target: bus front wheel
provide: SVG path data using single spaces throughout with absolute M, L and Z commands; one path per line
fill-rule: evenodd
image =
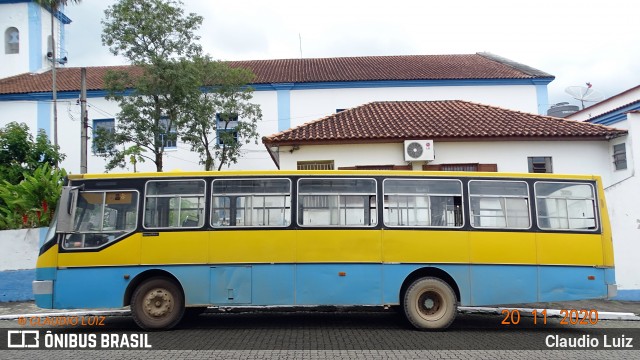
M 417 329 L 428 330 L 447 329 L 456 317 L 457 311 L 457 301 L 455 293 L 449 284 L 439 278 L 431 277 L 425 277 L 416 280 L 410 285 L 405 293 L 403 303 L 405 315 L 411 324 Z
M 163 277 L 155 277 L 142 282 L 134 291 L 131 302 L 131 309 L 133 318 L 137 325 L 146 330 L 171 329 L 179 323 L 184 313 L 184 299 L 179 287 L 175 282 Z

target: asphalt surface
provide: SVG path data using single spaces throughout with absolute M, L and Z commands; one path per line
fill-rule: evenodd
M 423 332 L 412 329 L 403 318 L 393 311 L 367 308 L 325 308 L 297 311 L 278 308 L 233 310 L 211 308 L 204 314 L 184 322 L 171 331 L 144 332 L 137 328 L 127 309 L 67 310 L 38 309 L 32 302 L 0 303 L 0 359 L 110 359 L 246 359 L 464 359 L 581 359 L 640 359 L 640 302 L 627 302 L 599 300 L 556 303 L 523 304 L 492 308 L 462 308 L 456 320 L 446 332 Z M 67 350 L 63 347 L 53 350 L 6 349 L 7 332 L 17 330 L 38 330 L 43 340 L 45 330 L 59 336 L 70 334 L 95 334 L 99 337 L 121 334 L 147 335 L 152 349 L 125 350 L 112 347 L 108 350 Z M 549 335 L 567 338 L 583 338 L 598 339 L 602 345 L 605 336 L 616 339 L 634 337 L 632 349 L 548 349 L 547 339 Z M 592 309 L 598 311 L 600 320 L 596 325 L 562 325 L 560 317 L 553 317 L 545 324 L 526 315 L 530 309 L 546 309 L 550 312 L 572 309 Z M 104 326 L 42 326 L 21 322 L 20 318 L 39 319 L 62 317 L 93 319 L 104 316 Z M 518 324 L 504 325 L 503 309 L 511 311 L 518 309 L 524 315 Z
M 610 317 L 610 319 L 631 320 L 640 320 L 640 301 L 593 300 L 582 300 L 580 301 L 557 302 L 545 303 L 513 304 L 496 307 L 464 307 L 460 309 L 464 312 L 501 313 L 502 309 L 548 309 L 558 311 L 576 309 L 597 310 L 601 316 Z M 35 302 L 10 302 L 0 303 L 0 320 L 10 320 L 22 316 L 32 314 L 81 314 L 88 313 L 123 314 L 128 314 L 128 309 L 93 309 L 89 310 L 85 309 L 42 309 L 35 306 Z M 217 310 L 210 308 L 209 312 L 216 312 Z

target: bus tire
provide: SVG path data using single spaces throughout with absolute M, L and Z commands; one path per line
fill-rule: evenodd
M 175 282 L 163 277 L 155 277 L 142 282 L 135 290 L 132 296 L 131 305 L 131 310 L 133 318 L 137 325 L 143 329 L 150 330 L 170 329 L 177 325 L 182 318 L 185 309 L 183 296 L 179 287 Z
M 457 299 L 455 293 L 449 284 L 439 278 L 431 277 L 426 277 L 418 279 L 411 284 L 405 292 L 403 304 L 405 316 L 414 327 L 421 330 L 440 330 L 448 328 L 455 318 L 457 313 Z

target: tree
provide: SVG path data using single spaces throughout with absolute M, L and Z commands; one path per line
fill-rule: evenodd
M 135 157 L 148 159 L 154 162 L 159 173 L 163 170 L 163 157 L 168 140 L 175 139 L 180 126 L 178 122 L 185 107 L 188 96 L 198 82 L 188 71 L 191 67 L 189 59 L 201 53 L 201 47 L 193 42 L 200 38 L 193 33 L 202 24 L 202 17 L 195 14 L 185 15 L 182 9 L 182 2 L 171 0 L 122 0 L 105 10 L 103 25 L 102 41 L 114 55 L 122 54 L 141 70 L 142 75 L 132 76 L 126 72 L 109 72 L 105 79 L 105 86 L 109 92 L 108 99 L 117 101 L 121 109 L 117 116 L 119 121 L 114 133 L 103 143 L 121 144 L 130 143 L 136 150 Z M 111 146 L 99 155 L 110 159 L 107 171 L 116 166 L 122 166 L 129 153 L 117 146 Z
M 55 15 L 62 6 L 66 6 L 69 2 L 77 4 L 81 2 L 81 0 L 36 0 L 34 1 L 43 7 L 48 8 L 51 14 L 51 30 L 52 74 L 52 97 L 53 107 L 54 127 L 53 131 L 54 141 L 54 145 L 58 146 L 57 125 L 58 121 L 57 116 L 57 95 L 56 72 L 56 64 L 57 58 L 55 42 L 55 31 L 54 29 Z
M 49 163 L 43 163 L 32 172 L 23 172 L 23 179 L 17 184 L 12 184 L 5 180 L 0 187 L 0 230 L 48 226 L 53 217 L 61 192 L 62 187 L 66 174 L 65 170 L 52 167 Z
M 24 227 L 43 226 L 48 225 L 59 196 L 62 180 L 66 175 L 64 170 L 56 168 L 56 164 L 63 160 L 65 156 L 59 152 L 59 146 L 51 145 L 44 130 L 40 130 L 34 141 L 27 125 L 13 122 L 0 129 L 0 230 Z
M 253 89 L 246 85 L 253 80 L 254 74 L 246 69 L 229 67 L 225 62 L 212 61 L 208 56 L 194 59 L 192 73 L 196 73 L 201 86 L 192 95 L 188 102 L 189 106 L 182 115 L 186 117 L 179 122 L 184 125 L 185 130 L 182 136 L 182 140 L 191 145 L 191 150 L 200 153 L 200 163 L 204 165 L 206 170 L 214 170 L 216 160 L 218 160 L 217 171 L 225 165 L 236 163 L 241 154 L 242 145 L 258 140 L 257 123 L 262 117 L 261 108 L 257 105 L 251 103 Z
M 24 179 L 24 173 L 32 173 L 39 167 L 44 164 L 55 166 L 66 157 L 60 153 L 59 146 L 51 145 L 47 136 L 44 130 L 40 129 L 34 141 L 27 125 L 23 123 L 12 122 L 0 129 L 0 180 L 5 180 L 11 184 L 17 184 Z

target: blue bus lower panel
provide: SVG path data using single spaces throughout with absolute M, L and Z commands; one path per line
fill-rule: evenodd
M 54 308 L 91 308 L 123 306 L 125 293 L 130 283 L 147 270 L 159 270 L 166 271 L 177 279 L 186 293 L 186 305 L 219 305 L 223 306 L 244 305 L 370 305 L 399 304 L 401 287 L 409 275 L 424 268 L 433 268 L 446 273 L 454 279 L 461 306 L 473 306 L 602 298 L 607 296 L 607 283 L 613 281 L 610 270 L 591 267 L 503 265 L 411 264 L 263 264 L 229 265 L 215 265 L 148 267 L 112 267 L 59 269 L 55 275 L 53 304 Z

